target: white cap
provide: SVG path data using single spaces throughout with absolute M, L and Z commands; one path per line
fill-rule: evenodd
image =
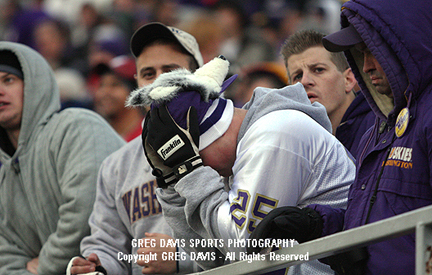
M 200 151 L 204 149 L 215 141 L 225 133 L 228 129 L 232 121 L 234 111 L 234 107 L 232 101 L 228 99 L 219 98 L 214 100 L 201 122 L 200 129 L 207 120 L 211 121 L 211 126 L 205 131 L 201 133 L 199 143 L 199 149 Z
M 136 57 L 140 55 L 145 45 L 153 41 L 158 38 L 166 38 L 173 39 L 179 43 L 184 49 L 194 57 L 200 68 L 203 64 L 203 59 L 199 49 L 199 45 L 194 37 L 188 33 L 174 27 L 164 25 L 163 23 L 154 22 L 145 25 L 138 29 L 133 35 L 131 39 L 131 50 L 132 54 Z

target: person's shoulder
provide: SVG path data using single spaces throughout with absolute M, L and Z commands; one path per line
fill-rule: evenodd
M 82 108 L 67 108 L 57 113 L 57 114 L 52 117 L 51 121 L 56 129 L 56 131 L 68 131 L 72 130 L 75 132 L 79 132 L 85 135 L 106 135 L 111 137 L 116 136 L 116 139 L 121 139 L 124 143 L 124 141 L 115 131 L 102 116 L 91 110 L 86 109 Z
M 295 129 L 308 129 L 318 127 L 319 130 L 323 130 L 327 132 L 322 126 L 307 114 L 301 111 L 292 109 L 283 109 L 270 112 L 260 118 L 255 122 L 256 126 L 268 129 L 273 128 L 277 131 L 291 131 Z
M 140 135 L 129 142 L 127 143 L 119 149 L 111 154 L 108 158 L 115 159 L 121 159 L 128 156 L 142 154 L 144 155 L 144 151 L 142 146 L 141 137 Z
M 330 138 L 331 134 L 309 116 L 303 112 L 296 110 L 288 109 L 284 109 L 271 112 L 263 116 L 254 122 L 247 131 L 245 135 L 246 138 L 257 139 L 263 142 L 277 142 L 277 140 L 288 140 L 292 143 L 296 141 L 301 143 L 301 142 L 305 141 L 307 136 L 322 136 Z
M 105 121 L 100 115 L 93 111 L 88 109 L 82 108 L 78 108 L 74 107 L 72 108 L 68 108 L 64 109 L 59 112 L 58 113 L 58 119 L 64 123 L 72 121 L 78 122 L 101 121 Z
M 125 185 L 135 184 L 135 181 L 143 182 L 154 179 L 151 168 L 145 156 L 141 141 L 141 137 L 138 137 L 126 144 L 116 151 L 112 153 L 103 161 L 100 172 L 106 178 L 111 178 L 111 181 L 116 182 L 115 186 L 127 184 Z
M 115 148 L 119 148 L 125 144 L 124 140 L 108 123 L 105 119 L 93 111 L 81 108 L 67 108 L 53 115 L 47 124 L 46 128 L 46 135 L 51 135 L 59 142 L 65 138 L 90 142 L 91 140 L 95 143 L 102 143 L 106 145 L 107 152 L 114 152 Z
M 142 165 L 142 162 L 146 162 L 141 140 L 141 136 L 139 136 L 124 145 L 120 148 L 109 155 L 105 160 L 105 165 L 112 166 L 112 165 L 117 166 L 125 167 L 127 166 L 134 165 L 138 166 Z

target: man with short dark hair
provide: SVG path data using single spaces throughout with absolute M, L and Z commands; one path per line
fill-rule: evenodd
M 366 101 L 362 93 L 353 91 L 357 82 L 342 52 L 330 52 L 325 49 L 322 43 L 322 39 L 325 35 L 313 30 L 305 30 L 294 33 L 286 40 L 281 51 L 288 74 L 289 84 L 302 83 L 311 102 L 317 101 L 325 106 L 332 125 L 332 132 L 352 154 L 357 159 L 361 150 L 357 147 L 363 135 L 373 124 L 375 120 L 375 115 Z
M 151 23 L 142 27 L 136 31 L 131 40 L 131 51 L 136 59 L 137 74 L 136 79 L 140 88 L 151 83 L 161 74 L 167 72 L 180 68 L 186 68 L 193 72 L 199 67 L 203 65 L 203 60 L 197 43 L 194 37 L 183 31 L 173 27 L 168 27 L 160 23 Z

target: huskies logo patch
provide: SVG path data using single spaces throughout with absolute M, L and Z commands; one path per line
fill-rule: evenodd
M 393 147 L 391 151 L 388 159 L 385 164 L 385 166 L 394 166 L 406 169 L 412 169 L 413 166 L 412 161 L 412 148 L 400 147 Z

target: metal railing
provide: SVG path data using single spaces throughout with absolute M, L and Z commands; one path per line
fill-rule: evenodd
M 288 254 L 309 255 L 309 260 L 314 260 L 333 255 L 353 248 L 365 246 L 375 243 L 415 232 L 416 234 L 416 275 L 422 275 L 429 274 L 426 269 L 426 262 L 430 259 L 432 243 L 432 206 L 428 206 L 387 219 L 359 227 L 344 231 L 295 246 L 275 251 L 276 254 Z M 271 260 L 268 254 L 265 260 L 260 261 L 241 261 L 209 270 L 192 274 L 218 275 L 259 274 L 284 268 L 305 262 L 298 260 Z

